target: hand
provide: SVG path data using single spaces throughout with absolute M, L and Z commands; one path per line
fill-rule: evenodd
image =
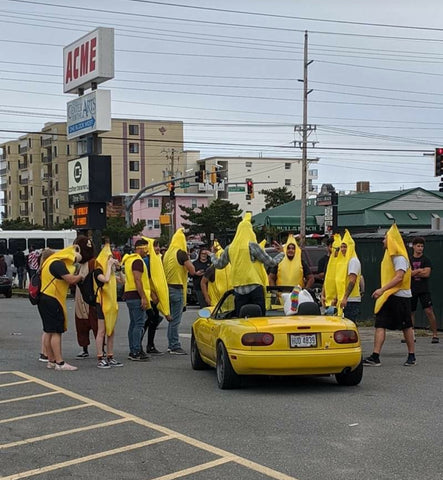
M 141 306 L 143 310 L 147 310 L 148 308 L 148 302 L 146 298 L 147 297 L 143 297 L 141 300 Z
M 380 287 L 379 289 L 377 289 L 373 292 L 372 297 L 373 298 L 377 299 L 378 298 L 383 295 L 384 292 L 383 291 Z
M 272 244 L 275 249 L 280 253 L 280 252 L 284 252 L 282 251 L 284 250 L 282 245 L 276 241 L 273 241 Z
M 170 315 L 166 315 L 165 318 L 168 322 L 171 322 L 172 320 L 172 316 Z
M 343 309 L 346 307 L 347 303 L 347 299 L 343 298 L 340 303 L 340 308 Z
M 199 270 L 195 272 L 195 275 L 198 276 L 202 276 L 204 274 L 204 270 Z

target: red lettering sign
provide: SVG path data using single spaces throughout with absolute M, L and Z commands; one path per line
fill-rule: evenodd
M 80 51 L 80 49 L 81 48 L 77 47 L 74 49 L 73 62 L 73 78 L 76 79 L 78 78 L 79 74 L 78 63 L 78 59 Z
M 90 72 L 94 71 L 96 67 L 96 63 L 95 61 L 96 57 L 96 53 L 97 37 L 93 37 L 91 40 L 90 47 L 90 66 L 89 70 Z
M 89 60 L 89 41 L 88 41 L 81 45 L 80 50 L 80 76 L 86 75 L 88 73 L 89 63 L 88 58 Z
M 66 84 L 71 81 L 72 81 L 72 53 L 71 51 L 67 53 L 66 71 L 65 84 Z

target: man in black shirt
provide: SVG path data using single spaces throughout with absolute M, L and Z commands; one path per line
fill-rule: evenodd
M 318 264 L 317 273 L 315 276 L 315 280 L 320 283 L 323 283 L 324 281 L 325 276 L 329 260 L 329 258 L 332 252 L 332 246 L 334 241 L 333 237 L 329 237 L 326 242 L 327 252 L 324 256 L 319 259 Z
M 211 265 L 211 261 L 208 256 L 208 251 L 206 247 L 202 247 L 199 252 L 197 259 L 192 262 L 196 271 L 196 272 L 193 276 L 193 286 L 200 308 L 208 306 L 201 289 L 201 283 L 202 277 L 205 272 Z

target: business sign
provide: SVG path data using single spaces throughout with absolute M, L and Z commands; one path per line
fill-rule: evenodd
M 224 191 L 225 189 L 225 184 L 224 180 L 219 183 L 212 184 L 207 182 L 208 183 L 199 183 L 198 186 L 198 190 L 201 191 Z
M 87 193 L 89 192 L 89 157 L 82 157 L 68 162 L 68 195 Z
M 95 90 L 90 93 L 79 97 L 67 103 L 67 139 L 70 140 L 77 137 L 94 132 L 101 132 L 111 130 L 111 92 L 108 90 Z
M 93 83 L 99 84 L 114 77 L 114 28 L 109 28 L 100 27 L 67 46 L 63 50 L 64 80 L 64 93 L 79 93 L 79 89 L 84 89 L 91 88 Z
M 101 230 L 106 227 L 106 203 L 86 203 L 84 204 L 77 204 L 74 208 L 74 228 L 79 230 L 88 229 L 96 229 Z

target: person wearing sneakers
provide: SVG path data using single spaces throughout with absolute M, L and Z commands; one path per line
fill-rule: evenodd
M 124 298 L 128 308 L 130 320 L 128 330 L 129 352 L 128 359 L 134 361 L 149 361 L 151 357 L 141 350 L 141 344 L 146 314 L 146 310 L 150 308 L 150 301 L 151 295 L 150 286 L 146 264 L 142 261 L 148 246 L 148 242 L 144 239 L 140 239 L 135 242 L 135 253 L 131 254 L 127 254 L 123 257 L 122 262 L 125 268 L 125 278 L 126 276 Z
M 411 302 L 412 318 L 413 324 L 415 320 L 415 314 L 419 300 L 424 311 L 428 319 L 432 333 L 432 343 L 439 343 L 437 324 L 432 305 L 432 300 L 429 288 L 429 280 L 431 273 L 432 264 L 429 258 L 423 254 L 424 250 L 425 240 L 423 237 L 415 237 L 412 242 L 412 247 L 413 251 L 409 258 L 411 265 L 411 286 L 412 298 Z
M 381 287 L 375 290 L 371 296 L 376 299 L 374 313 L 376 314 L 375 321 L 375 329 L 373 353 L 368 357 L 364 359 L 363 364 L 367 366 L 381 366 L 380 354 L 386 335 L 386 329 L 395 330 L 402 329 L 408 350 L 408 356 L 404 366 L 412 366 L 416 364 L 413 329 L 411 313 L 411 270 L 405 245 L 396 224 L 393 224 L 384 237 L 383 243 L 385 250 L 384 257 L 381 264 Z
M 95 262 L 94 277 L 94 292 L 97 292 L 96 303 L 96 307 L 98 322 L 98 328 L 96 337 L 97 359 L 97 367 L 101 369 L 108 369 L 112 367 L 122 367 L 124 364 L 116 360 L 113 353 L 114 341 L 114 331 L 118 313 L 117 290 L 117 281 L 121 282 L 120 277 L 120 273 L 116 274 L 116 269 L 119 265 L 118 260 L 114 258 L 111 249 L 110 244 L 106 243 L 99 254 Z M 106 335 L 106 340 L 107 354 L 105 357 L 103 347 Z
M 48 357 L 47 368 L 51 368 L 59 371 L 71 371 L 76 370 L 78 368 L 64 362 L 62 355 L 62 333 L 66 331 L 67 327 L 67 317 L 66 298 L 68 291 L 70 285 L 75 285 L 83 279 L 83 276 L 74 274 L 75 268 L 74 263 L 81 261 L 81 255 L 79 245 L 73 245 L 62 250 L 55 252 L 44 261 L 41 266 L 41 279 L 42 291 L 38 305 L 38 309 L 43 323 L 43 329 L 46 334 L 44 338 L 46 353 Z

